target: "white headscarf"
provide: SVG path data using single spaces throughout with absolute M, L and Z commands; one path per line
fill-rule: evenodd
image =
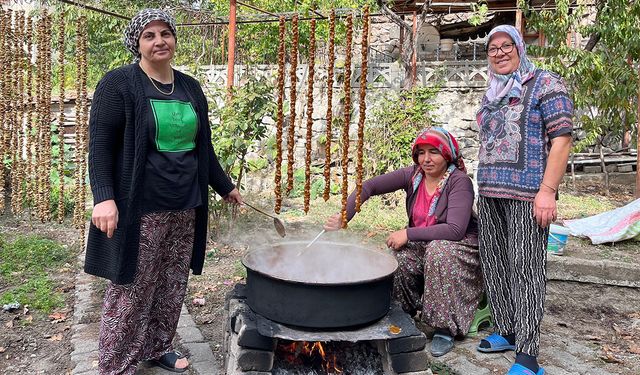
M 521 35 L 516 28 L 510 25 L 499 25 L 491 30 L 488 35 L 487 44 L 490 42 L 492 36 L 498 32 L 503 32 L 508 34 L 516 46 L 520 61 L 518 68 L 513 72 L 505 75 L 497 74 L 489 63 L 488 67 L 489 77 L 489 87 L 484 97 L 482 107 L 492 110 L 496 109 L 508 103 L 511 98 L 517 98 L 521 99 L 522 91 L 522 85 L 527 81 L 532 78 L 535 73 L 536 67 L 528 58 L 526 52 L 526 47 Z

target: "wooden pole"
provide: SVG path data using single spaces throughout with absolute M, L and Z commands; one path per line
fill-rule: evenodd
M 228 66 L 227 85 L 228 95 L 231 96 L 231 89 L 234 84 L 234 75 L 235 53 L 235 44 L 236 22 L 236 0 L 230 0 L 229 28 L 228 49 Z
M 399 50 L 400 55 L 398 56 L 402 57 L 403 47 L 405 36 L 405 32 L 404 27 L 400 26 L 399 33 L 399 38 L 400 52 Z M 404 15 L 402 15 L 401 18 L 404 22 Z
M 412 35 L 413 33 L 412 46 L 412 87 L 415 86 L 416 79 L 417 73 L 417 21 L 417 12 L 414 10 L 413 15 Z
M 523 15 L 522 10 L 518 9 L 517 11 L 516 9 L 516 15 L 515 28 L 522 34 L 520 35 L 524 35 L 523 24 Z

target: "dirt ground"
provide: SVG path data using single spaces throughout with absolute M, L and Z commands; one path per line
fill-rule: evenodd
M 64 294 L 64 307 L 57 309 L 49 314 L 33 311 L 27 305 L 10 312 L 0 310 L 0 374 L 44 374 L 59 375 L 71 373 L 72 367 L 70 355 L 73 349 L 71 342 L 71 330 L 74 302 L 75 275 L 78 271 L 78 266 L 75 261 L 77 255 L 80 250 L 79 231 L 70 229 L 68 225 L 49 223 L 43 224 L 35 221 L 6 217 L 0 217 L 0 231 L 8 241 L 19 235 L 34 233 L 67 245 L 74 261 L 65 264 L 53 275 L 57 285 L 57 290 Z M 0 293 L 4 287 L 0 284 Z
M 548 286 L 546 312 L 543 324 L 543 346 L 552 347 L 576 343 L 592 349 L 595 354 L 589 361 L 592 366 L 616 374 L 640 374 L 640 289 L 626 288 L 556 281 L 551 281 Z M 0 313 L 0 374 L 68 374 L 71 370 L 70 354 L 73 348 L 70 341 L 73 310 L 75 273 L 80 271 L 80 265 L 74 262 L 58 270 L 56 278 L 65 297 L 65 307 L 55 311 L 55 315 L 40 314 L 22 310 Z M 227 227 L 209 243 L 203 275 L 192 276 L 189 283 L 186 303 L 196 323 L 210 343 L 221 366 L 222 322 L 225 294 L 238 282 L 243 281 L 245 273 L 239 259 L 254 246 L 263 246 L 281 241 L 274 229 L 270 220 L 243 210 L 238 221 Z M 79 250 L 78 232 L 70 229 L 68 225 L 27 223 L 23 220 L 0 217 L 0 231 L 9 238 L 19 233 L 36 233 L 67 244 L 75 256 Z M 566 255 L 591 259 L 599 258 L 640 264 L 640 246 L 629 245 L 617 246 L 602 245 L 593 247 L 589 242 L 572 239 L 566 249 Z M 310 240 L 321 228 L 316 224 L 309 224 L 304 217 L 293 217 L 286 220 L 287 240 Z M 363 242 L 372 247 L 381 248 L 378 240 L 365 234 L 349 233 L 350 240 Z M 629 193 L 620 187 L 618 203 L 629 202 Z M 327 234 L 324 239 L 337 239 L 335 234 Z

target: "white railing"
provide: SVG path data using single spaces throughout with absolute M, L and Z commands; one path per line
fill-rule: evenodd
M 430 62 L 418 62 L 417 67 L 417 80 L 419 85 L 434 85 L 440 82 L 444 87 L 453 88 L 481 88 L 486 86 L 487 78 L 487 61 L 432 61 Z M 368 66 L 367 83 L 371 89 L 387 89 L 400 90 L 405 76 L 405 68 L 398 63 L 376 63 Z M 234 85 L 241 85 L 244 76 L 250 75 L 257 77 L 263 77 L 275 81 L 277 74 L 277 65 L 236 65 L 234 73 Z M 227 65 L 211 65 L 199 67 L 199 76 L 204 78 L 203 84 L 210 87 L 225 87 L 227 79 Z M 307 75 L 308 64 L 299 64 L 297 71 L 298 82 L 304 82 Z M 326 65 L 316 66 L 315 79 L 320 82 L 326 79 Z M 353 70 L 352 78 L 352 88 L 358 88 L 360 83 L 360 67 L 356 66 Z M 341 76 L 343 68 L 335 68 L 335 76 Z M 335 82 L 335 88 L 340 87 L 340 82 Z M 289 85 L 288 77 L 285 86 Z

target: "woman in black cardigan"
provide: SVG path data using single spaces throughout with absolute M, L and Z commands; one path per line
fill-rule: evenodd
M 99 374 L 134 374 L 140 360 L 150 360 L 170 371 L 185 372 L 189 364 L 184 356 L 173 350 L 172 343 L 186 290 L 189 268 L 196 274 L 201 274 L 205 254 L 208 211 L 208 185 L 228 202 L 241 203 L 242 197 L 222 169 L 212 147 L 206 98 L 197 80 L 171 68 L 176 45 L 175 21 L 169 14 L 157 9 L 145 9 L 133 17 L 125 32 L 125 45 L 135 56 L 135 63 L 107 73 L 97 86 L 92 104 L 90 122 L 89 172 L 94 205 L 84 268 L 85 272 L 112 280 L 105 293 L 99 343 Z

